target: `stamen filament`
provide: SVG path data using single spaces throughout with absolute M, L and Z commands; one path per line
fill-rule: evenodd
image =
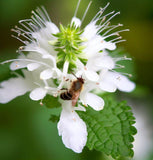
M 120 57 L 114 58 L 112 59 L 116 62 L 123 60 L 132 60 L 132 58 L 128 58 L 125 56 L 124 57 Z
M 109 18 L 102 26 L 103 27 L 106 23 L 112 19 L 117 15 L 121 13 L 119 12 L 117 12 Z
M 45 22 L 46 19 L 48 22 L 51 22 L 51 20 L 45 8 L 43 7 L 45 6 L 41 6 L 41 9 L 39 8 L 36 9 L 37 12 Z
M 81 21 L 83 22 L 86 15 L 89 9 L 92 2 L 93 1 L 90 1 L 87 7 L 87 9 L 86 9 Z
M 40 26 L 41 29 L 42 27 L 41 21 L 40 23 L 34 16 L 30 17 L 32 18 L 34 24 Z
M 42 26 L 44 25 L 45 26 L 47 25 L 45 23 L 40 16 L 33 11 L 32 10 L 33 15 L 37 18 L 37 22 L 38 20 L 42 23 L 40 24 L 44 24 Z
M 98 24 L 100 25 L 105 21 L 106 17 L 112 14 L 114 14 L 115 11 L 113 11 L 105 15 L 98 19 L 103 21 L 100 22 L 102 23 Z M 105 20 L 102 20 L 103 18 Z
M 129 31 L 129 29 L 125 29 L 123 30 L 117 31 L 111 34 L 104 37 L 104 39 L 109 38 L 107 37 L 115 36 L 113 35 L 119 36 L 119 34 L 120 32 Z
M 17 36 L 13 35 L 11 35 L 12 37 L 17 39 L 21 42 L 26 45 L 28 44 L 28 41 L 24 41 Z
M 119 39 L 122 39 L 121 35 L 120 37 L 114 38 L 114 39 L 109 41 L 109 42 L 113 42 Z
M 117 25 L 113 27 L 104 33 L 103 36 L 107 35 L 109 32 L 118 27 L 123 26 L 120 24 L 118 25 Z
M 122 40 L 121 40 L 114 42 L 116 44 L 121 42 L 125 42 L 127 40 L 124 39 Z
M 76 11 L 75 9 L 74 17 L 76 17 L 78 10 L 81 0 L 79 0 L 77 4 Z
M 40 64 L 52 69 L 53 68 L 49 65 L 45 63 L 38 61 L 30 59 L 9 59 L 11 60 L 7 60 L 5 61 L 0 63 L 1 64 L 3 64 L 16 61 L 24 61 L 36 63 Z
M 104 13 L 105 9 L 109 6 L 110 3 L 108 2 L 104 8 L 100 8 L 100 10 L 94 17 L 91 21 L 92 23 L 92 21 L 96 21 L 100 19 L 100 16 Z M 98 17 L 98 15 L 99 15 L 99 16 Z

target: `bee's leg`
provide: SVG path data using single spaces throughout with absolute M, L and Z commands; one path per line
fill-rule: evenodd
M 59 90 L 64 90 L 68 91 L 68 89 L 66 88 L 62 88 Z

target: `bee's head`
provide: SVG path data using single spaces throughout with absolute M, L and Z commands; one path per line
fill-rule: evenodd
M 83 84 L 84 84 L 85 80 L 81 77 L 83 76 L 80 77 L 77 77 L 73 72 L 71 72 L 77 79 L 77 80 Z
M 78 78 L 77 77 L 78 81 L 80 81 L 83 85 L 85 80 L 82 78 L 82 76 Z

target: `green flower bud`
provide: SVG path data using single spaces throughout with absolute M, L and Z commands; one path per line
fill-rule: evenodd
M 56 37 L 57 37 L 57 41 L 55 41 L 48 44 L 50 44 L 54 46 L 56 51 L 58 52 L 57 55 L 57 60 L 56 58 L 58 68 L 63 68 L 63 65 L 65 61 L 68 61 L 69 63 L 69 72 L 73 71 L 74 68 L 76 68 L 76 60 L 78 59 L 85 64 L 86 64 L 87 58 L 86 60 L 86 56 L 83 52 L 83 48 L 84 50 L 85 46 L 82 46 L 82 42 L 84 42 L 84 41 L 81 36 L 81 35 L 83 32 L 84 31 L 80 30 L 80 27 L 76 27 L 76 26 L 73 22 L 72 24 L 65 27 L 61 24 L 60 25 L 60 32 L 56 34 L 52 34 Z

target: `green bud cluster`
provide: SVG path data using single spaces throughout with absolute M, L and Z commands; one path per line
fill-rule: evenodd
M 70 25 L 69 25 L 66 27 L 60 24 L 60 32 L 56 34 L 52 34 L 56 37 L 57 37 L 57 41 L 53 44 L 55 48 L 56 51 L 58 52 L 57 57 L 57 67 L 61 69 L 62 69 L 65 61 L 68 61 L 69 63 L 69 69 L 68 71 L 70 72 L 74 70 L 75 67 L 76 69 L 76 60 L 78 59 L 85 64 L 87 61 L 85 54 L 82 52 L 85 47 L 80 44 L 85 40 L 82 40 L 81 38 L 81 34 L 84 32 L 80 30 L 80 27 L 76 27 L 74 23 Z

